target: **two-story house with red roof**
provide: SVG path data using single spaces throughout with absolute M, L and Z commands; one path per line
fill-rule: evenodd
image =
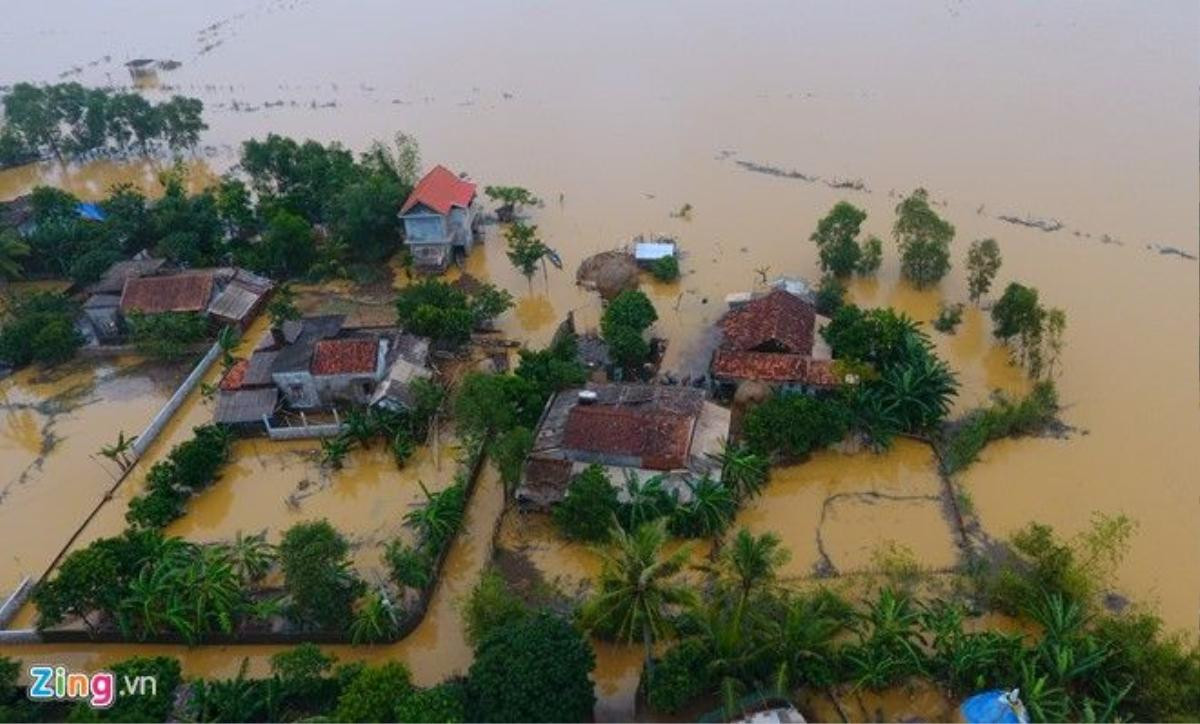
M 476 185 L 461 178 L 443 166 L 438 165 L 421 178 L 400 209 L 399 216 L 404 226 L 405 243 L 418 270 L 436 272 L 444 271 L 458 252 L 464 255 L 473 247 L 476 222 Z

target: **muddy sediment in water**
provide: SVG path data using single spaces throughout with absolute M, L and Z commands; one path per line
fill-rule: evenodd
M 272 131 L 344 142 L 357 150 L 400 129 L 420 139 L 425 164 L 442 163 L 486 183 L 523 184 L 548 201 L 530 217 L 567 268 L 649 230 L 675 236 L 688 251 L 678 283 L 641 282 L 660 314 L 653 333 L 670 340 L 663 369 L 683 374 L 704 368 L 723 298 L 777 275 L 819 276 L 810 232 L 833 204 L 845 198 L 869 213 L 863 230 L 886 240 L 879 278 L 854 281 L 850 298 L 863 305 L 893 305 L 928 323 L 942 302 L 966 301 L 965 253 L 972 239 L 996 237 L 1005 261 L 989 300 L 1015 279 L 1038 287 L 1044 303 L 1067 310 L 1068 324 L 1059 386 L 1065 421 L 1089 434 L 998 442 L 959 477 L 985 533 L 998 540 L 1036 519 L 1071 535 L 1085 528 L 1093 511 L 1126 513 L 1141 524 L 1115 583 L 1122 592 L 1156 607 L 1172 628 L 1195 632 L 1200 591 L 1200 548 L 1195 545 L 1200 394 L 1197 321 L 1200 317 L 1195 206 L 1200 189 L 1192 159 L 1197 126 L 1193 32 L 1200 10 L 1090 13 L 1066 4 L 1018 11 L 999 3 L 909 8 L 878 6 L 851 19 L 832 2 L 759 8 L 604 5 L 518 16 L 497 3 L 474 6 L 469 24 L 456 6 L 429 8 L 433 25 L 462 29 L 458 63 L 440 64 L 446 38 L 437 33 L 394 39 L 399 7 L 358 14 L 327 2 L 246 11 L 231 0 L 175 14 L 80 13 L 52 4 L 14 8 L 13 22 L 32 31 L 12 38 L 2 81 L 48 80 L 77 65 L 82 83 L 106 84 L 106 64 L 90 61 L 156 54 L 185 62 L 153 96 L 175 92 L 199 96 L 207 105 L 209 164 L 223 171 L 241 140 Z M 906 544 L 935 569 L 955 561 L 954 534 L 935 501 L 937 477 L 926 449 L 900 445 L 880 457 L 823 453 L 802 466 L 778 470 L 766 494 L 738 518 L 755 530 L 777 530 L 794 553 L 789 574 L 806 577 L 826 558 L 840 573 L 871 564 L 872 551 L 892 539 Z M 542 346 L 568 311 L 593 306 L 598 296 L 555 269 L 528 282 L 510 265 L 499 229 L 493 226 L 467 262 L 467 272 L 513 291 L 517 307 L 498 321 L 505 336 Z M 890 230 L 898 197 L 917 186 L 927 187 L 957 231 L 950 274 L 936 289 L 916 290 L 901 282 Z M 984 402 L 995 389 L 1021 393 L 1028 383 L 991 338 L 987 311 L 968 306 L 958 333 L 933 339 L 962 382 L 956 415 Z M 43 178 L 93 198 L 122 176 L 121 166 L 103 162 L 64 172 L 52 164 L 0 173 L 0 198 L 20 194 Z M 190 671 L 232 673 L 241 654 L 233 649 L 176 649 Z M 584 552 L 531 551 L 533 561 L 581 583 L 594 569 Z M 429 681 L 467 651 L 450 646 L 410 659 L 419 680 Z M 830 180 L 863 179 L 863 189 L 750 172 L 738 160 Z M 451 631 L 458 624 L 454 608 L 436 606 L 422 631 Z M 230 487 L 227 524 L 215 504 L 205 518 L 214 533 L 243 514 Z M 597 680 L 629 683 L 626 667 L 603 656 Z M 1055 232 L 1002 221 L 997 214 L 1063 223 Z M 29 444 L 0 450 L 0 462 L 28 463 Z M 507 41 L 518 33 L 537 42 L 539 53 L 525 53 Z M 121 656 L 75 650 L 84 665 Z M 19 537 L 37 538 L 31 518 L 16 521 Z M 290 43 L 280 47 L 277 20 L 289 22 Z M 97 534 L 119 530 L 119 505 L 111 518 Z M 685 202 L 694 207 L 690 220 L 670 216 Z M 182 435 L 200 415 L 172 424 Z M 369 531 L 373 523 L 362 510 L 352 515 Z M 987 54 L 963 54 L 966 45 L 990 48 Z M 545 57 L 556 57 L 557 72 L 546 74 Z M 129 171 L 146 180 L 152 166 Z

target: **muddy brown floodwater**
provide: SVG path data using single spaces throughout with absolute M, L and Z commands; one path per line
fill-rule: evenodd
M 1060 390 L 1074 434 L 1068 439 L 1022 439 L 993 444 L 961 478 L 986 533 L 1000 539 L 1033 519 L 1075 534 L 1095 511 L 1127 513 L 1140 525 L 1115 585 L 1133 598 L 1154 605 L 1172 627 L 1195 633 L 1200 612 L 1198 319 L 1200 314 L 1197 261 L 1159 250 L 1161 246 L 1197 256 L 1197 135 L 1196 3 L 1068 2 L 1018 6 L 1005 2 L 697 4 L 680 2 L 511 5 L 493 2 L 420 6 L 421 27 L 454 30 L 415 33 L 408 4 L 212 0 L 159 13 L 146 1 L 105 8 L 49 2 L 8 7 L 1 35 L 3 84 L 23 80 L 129 84 L 122 62 L 135 57 L 173 58 L 183 63 L 146 92 L 154 98 L 176 91 L 203 98 L 210 127 L 199 156 L 216 173 L 231 165 L 239 141 L 271 131 L 344 142 L 355 149 L 402 129 L 420 139 L 425 163 L 442 162 L 484 183 L 525 184 L 546 200 L 531 216 L 568 269 L 528 283 L 509 264 L 493 228 L 467 270 L 513 290 L 518 306 L 500 321 L 508 335 L 541 345 L 567 311 L 596 301 L 573 285 L 573 269 L 584 257 L 650 231 L 675 234 L 685 250 L 679 284 L 646 284 L 659 312 L 658 333 L 670 339 L 666 366 L 685 374 L 707 364 L 705 329 L 722 313 L 725 294 L 751 288 L 763 273 L 817 276 L 810 230 L 832 203 L 845 198 L 869 212 L 865 230 L 887 239 L 899 194 L 924 185 L 957 230 L 953 272 L 936 290 L 916 291 L 899 282 L 895 247 L 887 242 L 880 278 L 853 286 L 855 302 L 894 305 L 929 321 L 942 300 L 965 301 L 964 257 L 971 239 L 996 237 L 1005 257 L 997 285 L 1017 280 L 1036 285 L 1047 303 L 1067 310 L 1068 324 Z M 741 523 L 780 532 L 794 552 L 791 572 L 803 576 L 821 559 L 845 573 L 870 565 L 870 552 L 891 539 L 908 546 L 932 569 L 954 563 L 954 532 L 933 500 L 937 482 L 927 450 L 903 443 L 881 457 L 822 454 L 803 466 L 778 471 L 766 497 L 742 513 Z M 453 602 L 482 564 L 499 506 L 497 490 L 485 487 L 472 503 L 468 538 L 455 547 L 451 571 L 425 624 L 396 650 L 426 683 L 469 662 Z M 306 467 L 296 452 L 246 442 L 235 472 L 175 526 L 183 535 L 222 536 L 284 520 L 257 521 L 257 503 L 274 507 Z M 1023 376 L 991 341 L 986 314 L 970 308 L 957 335 L 936 342 L 965 383 L 956 410 L 967 410 L 997 389 L 1023 389 Z M 356 473 L 312 499 L 313 510 L 351 522 L 361 536 L 395 527 L 405 479 L 366 459 Z M 102 163 L 64 170 L 51 165 L 0 173 L 0 198 L 18 194 L 43 178 L 93 197 L 116 179 L 153 181 L 152 167 Z M 10 549 L 24 562 L 50 558 L 49 527 L 72 528 L 69 505 L 16 514 L 7 500 L 0 507 L 4 551 L 0 581 L 13 578 Z M 637 660 L 602 647 L 597 677 L 604 715 L 617 717 L 637 678 Z M 2 469 L 23 469 L 36 455 L 41 421 L 22 411 L 7 422 Z M 261 669 L 264 650 L 174 649 L 191 673 L 230 674 L 244 653 Z M 102 486 L 106 476 L 81 462 L 62 469 L 74 485 Z M 72 651 L 84 664 L 97 665 L 145 646 Z M 1064 227 L 1052 232 L 1005 222 L 998 217 L 1057 219 Z M 25 387 L 17 399 L 41 400 L 62 388 Z M 376 495 L 387 501 L 381 519 L 367 502 Z M 342 651 L 347 656 L 387 656 L 390 650 Z M 153 404 L 112 414 L 147 416 Z M 194 424 L 189 412 L 167 439 Z M 121 404 L 116 392 L 104 395 L 104 409 Z M 670 215 L 687 202 L 690 220 Z

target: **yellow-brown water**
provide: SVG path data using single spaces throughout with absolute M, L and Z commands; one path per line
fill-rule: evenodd
M 1060 387 L 1068 422 L 1082 430 L 1067 440 L 1018 439 L 989 447 L 962 479 L 986 532 L 1000 538 L 1036 518 L 1071 534 L 1085 527 L 1092 510 L 1127 513 L 1141 523 L 1117 584 L 1134 598 L 1153 602 L 1171 627 L 1196 632 L 1200 600 L 1200 547 L 1194 523 L 1200 510 L 1197 322 L 1200 310 L 1196 262 L 1146 248 L 1158 243 L 1196 254 L 1196 6 L 1075 3 L 1020 7 L 1000 2 L 859 5 L 764 3 L 720 7 L 683 4 L 409 6 L 380 2 L 353 6 L 326 1 L 237 3 L 219 0 L 162 14 L 143 8 L 88 10 L 45 3 L 10 9 L 3 31 L 4 82 L 73 78 L 92 83 L 128 83 L 122 61 L 135 57 L 172 57 L 184 63 L 160 82 L 206 100 L 210 126 L 203 158 L 218 172 L 230 163 L 238 141 L 271 131 L 343 141 L 357 150 L 400 129 L 420 138 L 425 161 L 468 172 L 482 183 L 518 183 L 534 189 L 547 203 L 531 213 L 547 243 L 559 251 L 568 269 L 528 283 L 512 269 L 493 228 L 467 268 L 512 290 L 518 306 L 500 321 L 508 335 L 540 345 L 567 311 L 595 300 L 574 287 L 572 269 L 582 258 L 651 231 L 676 234 L 685 250 L 680 283 L 646 285 L 661 314 L 657 332 L 671 339 L 666 366 L 686 373 L 706 365 L 703 330 L 721 314 L 724 294 L 751 288 L 759 273 L 817 276 L 810 234 L 818 218 L 840 198 L 867 209 L 866 230 L 887 239 L 897 194 L 923 184 L 957 228 L 952 273 L 937 290 L 919 292 L 899 283 L 895 246 L 887 242 L 879 280 L 854 285 L 856 302 L 897 305 L 923 321 L 935 316 L 939 300 L 965 301 L 964 257 L 970 239 L 995 236 L 1006 260 L 996 285 L 1017 279 L 1038 286 L 1046 303 L 1066 309 L 1069 321 Z M 792 574 L 806 574 L 816 557 L 814 524 L 828 495 L 865 491 L 933 494 L 936 482 L 925 450 L 902 445 L 880 458 L 823 454 L 804 466 L 778 471 L 768 494 L 740 517 L 754 529 L 776 529 L 793 549 Z M 953 533 L 933 501 L 867 505 L 859 495 L 831 504 L 822 531 L 828 555 L 839 570 L 855 570 L 887 539 L 905 543 L 935 569 L 953 560 Z M 994 389 L 1021 389 L 1022 376 L 990 340 L 987 316 L 969 308 L 957 335 L 936 340 L 964 383 L 957 411 L 979 404 Z M 273 471 L 263 492 L 226 486 L 210 491 L 217 502 L 197 501 L 197 535 L 255 528 L 253 500 L 274 507 L 296 479 Z M 126 175 L 108 163 L 71 172 L 45 166 L 53 182 L 92 191 Z M 739 159 L 827 178 L 862 178 L 868 192 L 746 171 Z M 237 651 L 179 650 L 193 672 L 232 672 Z M 424 681 L 467 652 L 453 646 L 409 660 Z M 1055 217 L 1066 225 L 1054 234 L 1001 222 L 998 215 Z M 36 181 L 38 172 L 25 169 L 0 175 L 0 198 L 17 194 Z M 19 516 L 3 543 L 37 536 L 33 516 Z M 176 440 L 206 416 L 197 407 L 164 436 Z M 459 625 L 436 605 L 425 625 L 444 632 Z M 347 484 L 371 495 L 402 477 L 382 474 L 380 482 Z M 28 459 L 29 447 L 3 450 L 5 466 Z M 97 536 L 120 527 L 119 500 L 108 523 L 97 521 Z M 347 514 L 363 532 L 377 529 L 361 510 Z M 596 677 L 624 681 L 620 666 L 606 664 Z M 686 202 L 694 208 L 690 221 L 669 216 Z M 329 512 L 340 507 L 334 485 L 325 495 Z M 451 31 L 413 32 L 414 12 L 426 27 Z

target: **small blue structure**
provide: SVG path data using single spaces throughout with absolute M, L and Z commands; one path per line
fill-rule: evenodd
M 966 722 L 973 724 L 1029 724 L 1028 714 L 1019 697 L 1019 689 L 1006 690 L 996 689 L 975 694 L 964 701 L 960 708 Z
M 97 204 L 81 202 L 77 206 L 77 211 L 81 219 L 100 222 L 105 220 L 106 216 L 102 210 Z

